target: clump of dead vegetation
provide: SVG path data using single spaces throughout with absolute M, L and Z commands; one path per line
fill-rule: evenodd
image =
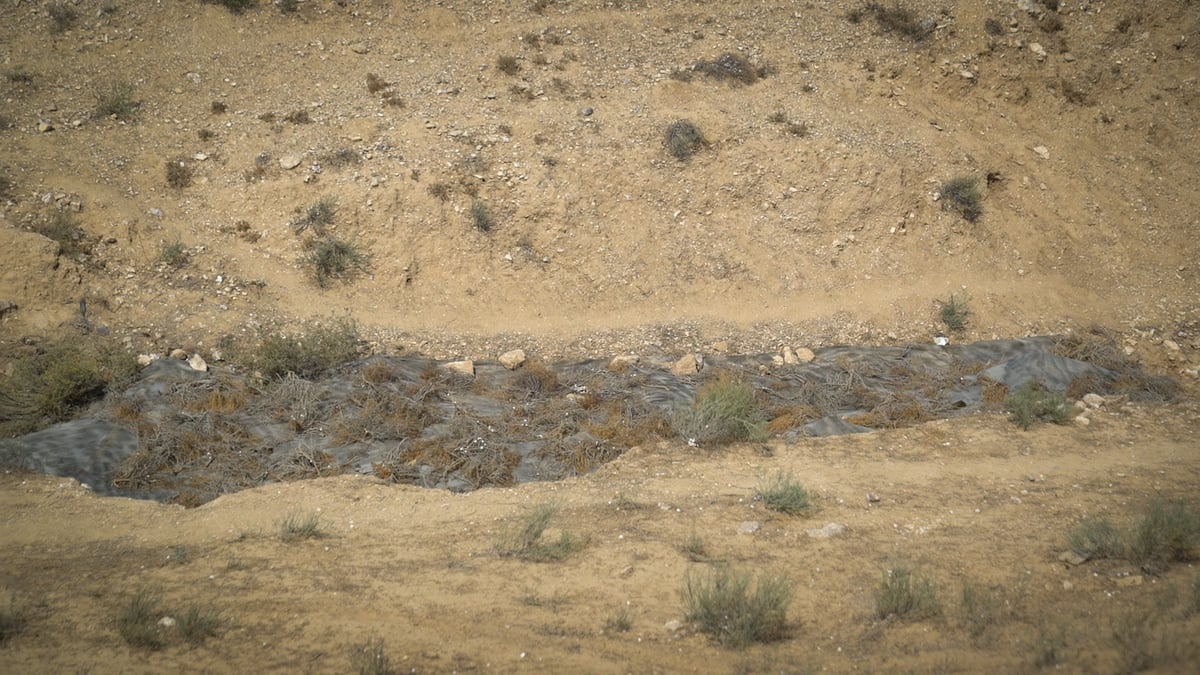
M 897 3 L 890 6 L 875 2 L 869 2 L 862 6 L 849 11 L 846 18 L 852 23 L 858 24 L 868 17 L 874 18 L 878 26 L 886 32 L 897 34 L 918 42 L 927 38 L 937 27 L 936 21 L 931 17 L 920 18 L 916 12 Z
M 714 80 L 730 82 L 743 85 L 750 85 L 770 75 L 770 69 L 766 66 L 753 64 L 749 59 L 740 54 L 732 52 L 726 52 L 711 60 L 700 60 L 690 67 L 672 72 L 672 78 L 683 81 L 690 81 L 695 73 Z

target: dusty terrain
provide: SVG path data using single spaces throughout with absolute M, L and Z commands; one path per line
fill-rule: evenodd
M 837 344 L 928 342 L 942 330 L 936 301 L 966 295 L 974 314 L 961 340 L 1057 333 L 1100 324 L 1149 369 L 1179 377 L 1186 395 L 1171 405 L 1112 402 L 1087 426 L 1039 427 L 1024 433 L 996 414 L 846 438 L 744 446 L 709 454 L 672 443 L 642 447 L 582 478 L 455 495 L 348 477 L 274 485 L 225 496 L 196 509 L 98 497 L 67 480 L 19 474 L 3 476 L 2 588 L 34 609 L 29 628 L 0 647 L 4 668 L 18 672 L 347 671 L 355 646 L 379 637 L 396 667 L 421 671 L 1008 671 L 1032 669 L 1050 643 L 1065 670 L 1108 673 L 1129 669 L 1128 643 L 1144 646 L 1162 671 L 1191 671 L 1199 630 L 1185 607 L 1197 573 L 1185 564 L 1149 576 L 1127 562 L 1059 563 L 1067 529 L 1089 514 L 1126 522 L 1152 497 L 1194 495 L 1197 483 L 1195 373 L 1200 359 L 1198 59 L 1200 11 L 1194 2 L 1060 2 L 905 2 L 930 28 L 922 41 L 882 29 L 870 13 L 852 23 L 845 3 L 664 2 L 302 2 L 288 15 L 267 3 L 237 15 L 214 3 L 69 2 L 77 18 L 56 31 L 47 3 L 5 3 L 0 114 L 0 341 L 34 346 L 80 327 L 135 352 L 195 351 L 219 369 L 223 339 L 352 319 L 372 351 L 487 360 L 517 346 L 545 360 L 633 354 L 754 353 Z M 682 580 L 714 563 L 789 576 L 795 589 L 787 640 L 739 651 L 718 646 L 683 622 Z M 142 588 L 158 589 L 171 609 L 198 603 L 221 611 L 221 630 L 198 647 L 173 638 L 161 652 L 130 647 L 117 635 L 117 615 Z M 560 563 L 531 563 L 495 556 L 496 536 L 529 505 L 559 503 L 557 527 L 587 539 L 584 548 Z M 884 570 L 905 560 L 922 566 L 939 584 L 943 615 L 915 622 L 877 620 L 872 595 Z M 817 494 L 818 512 L 792 519 L 765 513 L 752 496 L 759 479 L 789 469 Z M 304 256 L 322 236 L 351 242 L 371 258 L 363 274 L 319 287 Z M 1006 609 L 976 638 L 961 626 L 957 596 L 966 581 L 997 590 Z M 941 206 L 939 185 L 964 174 L 981 180 L 983 214 L 974 223 Z M 750 85 L 711 79 L 692 66 L 737 53 L 766 73 Z M 694 121 L 710 144 L 686 162 L 667 154 L 663 132 L 676 119 Z M 320 512 L 327 537 L 283 543 L 277 524 L 291 512 Z M 296 223 L 324 198 L 337 200 L 324 236 Z M 62 222 L 80 228 L 73 252 L 37 232 Z M 97 116 L 98 99 L 123 90 L 132 109 Z M 694 534 L 707 544 L 700 562 L 678 550 Z M 832 521 L 848 529 L 830 540 L 805 534 Z M 615 629 L 626 606 L 631 630 Z

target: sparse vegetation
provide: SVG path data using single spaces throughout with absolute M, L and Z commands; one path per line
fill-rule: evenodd
M 78 13 L 73 7 L 64 2 L 53 2 L 47 8 L 47 12 L 51 20 L 51 32 L 55 34 L 61 34 L 71 29 L 78 19 Z
M 271 378 L 283 377 L 290 374 L 303 378 L 314 377 L 336 366 L 352 361 L 358 357 L 357 346 L 359 338 L 355 324 L 348 321 L 340 321 L 331 325 L 309 328 L 304 336 L 288 336 L 278 332 L 269 332 L 262 336 L 257 345 L 251 348 L 243 348 L 235 342 L 231 355 L 233 359 L 259 371 L 264 377 Z
M 735 572 L 723 566 L 704 574 L 689 573 L 686 578 L 683 594 L 688 620 L 696 623 L 700 630 L 724 645 L 739 648 L 755 643 L 765 643 L 783 639 L 787 633 L 787 610 L 792 598 L 790 581 L 784 576 L 761 575 L 756 581 L 749 572 Z
M 700 445 L 719 444 L 764 439 L 766 432 L 766 411 L 755 399 L 753 388 L 742 379 L 728 372 L 722 372 L 719 376 L 702 385 L 697 392 L 691 405 L 677 408 L 672 418 L 672 425 L 683 438 Z
M 354 647 L 351 654 L 351 669 L 360 675 L 396 675 L 400 672 L 391 662 L 385 651 L 383 639 L 371 638 L 364 643 Z
M 495 547 L 496 554 L 502 557 L 515 557 L 523 560 L 537 562 L 553 562 L 560 561 L 582 547 L 583 542 L 565 530 L 561 530 L 558 537 L 545 540 L 543 536 L 559 510 L 556 504 L 548 503 L 529 508 L 515 521 L 503 529 Z
M 256 0 L 201 0 L 208 4 L 214 4 L 221 5 L 234 14 L 240 14 L 256 5 Z
M 813 508 L 808 493 L 802 485 L 796 481 L 790 472 L 779 471 L 774 475 L 762 481 L 757 489 L 757 494 L 768 509 L 791 515 L 797 515 L 808 512 Z
M 222 623 L 222 619 L 219 612 L 215 609 L 210 607 L 203 608 L 198 606 L 192 605 L 178 616 L 176 625 L 181 637 L 190 644 L 196 645 L 205 642 L 207 638 L 216 636 Z
M 516 75 L 520 70 L 520 65 L 518 59 L 513 56 L 501 56 L 497 58 L 496 64 L 499 71 L 507 75 L 512 76 Z
M 946 301 L 938 301 L 941 307 L 940 312 L 940 317 L 943 323 L 950 332 L 960 333 L 966 329 L 971 312 L 968 306 L 970 297 L 965 295 L 958 297 L 952 292 Z
M 176 189 L 181 189 L 191 185 L 193 177 L 193 170 L 191 165 L 187 159 L 182 157 L 166 161 L 166 181 L 169 186 Z
M 335 197 L 326 195 L 313 204 L 301 215 L 294 219 L 291 224 L 296 235 L 310 228 L 317 236 L 325 235 L 325 228 L 334 224 L 337 211 L 337 202 Z
M 226 103 L 219 101 L 212 101 L 210 105 L 210 112 L 215 115 L 224 114 L 228 112 L 228 107 Z
M 279 532 L 281 540 L 288 542 L 293 542 L 302 540 L 320 538 L 325 536 L 325 532 L 322 527 L 319 514 L 315 512 L 297 512 L 288 513 L 279 524 Z
M 307 110 L 302 109 L 300 110 L 292 111 L 283 117 L 284 121 L 292 124 L 299 125 L 309 124 L 313 122 L 310 115 Z
M 1003 599 L 997 591 L 972 582 L 964 582 L 960 597 L 960 613 L 959 624 L 974 638 L 980 638 L 988 629 L 999 621 L 1003 605 Z
M 1005 409 L 1009 412 L 1013 421 L 1024 430 L 1028 430 L 1035 422 L 1044 421 L 1062 425 L 1070 419 L 1070 408 L 1063 394 L 1046 390 L 1034 382 L 1029 382 L 1009 393 L 1004 402 Z
M 113 117 L 124 120 L 131 120 L 135 116 L 141 104 L 134 99 L 135 88 L 132 83 L 122 81 L 111 84 L 108 89 L 97 94 L 97 102 L 95 113 L 97 117 Z
M 299 7 L 299 0 L 275 0 L 275 3 L 278 7 L 281 13 L 286 14 L 295 13 Z
M 880 587 L 875 592 L 876 617 L 880 619 L 895 618 L 909 620 L 918 620 L 940 615 L 941 608 L 932 579 L 921 571 L 906 564 L 899 564 L 884 572 Z
M 982 214 L 982 196 L 979 190 L 979 179 L 971 176 L 960 176 L 947 181 L 942 184 L 939 193 L 943 210 L 957 210 L 967 222 L 975 222 Z
M 874 2 L 868 2 L 864 6 L 850 11 L 847 16 L 848 20 L 855 24 L 859 23 L 868 16 L 872 16 L 880 28 L 887 32 L 895 33 L 916 41 L 921 41 L 928 37 L 936 27 L 936 22 L 931 18 L 919 19 L 915 12 L 898 4 L 889 7 L 882 3 Z
M 190 256 L 187 248 L 179 239 L 172 242 L 164 244 L 160 257 L 162 261 L 172 268 L 179 268 L 184 266 L 190 261 Z
M 92 249 L 91 241 L 84 229 L 80 225 L 78 220 L 70 211 L 56 210 L 49 215 L 46 220 L 36 223 L 32 230 L 58 243 L 60 255 L 76 259 L 83 255 L 90 254 Z
M 160 608 L 161 596 L 155 591 L 141 588 L 129 601 L 118 617 L 118 632 L 129 646 L 150 650 L 157 650 L 165 646 L 166 640 L 158 624 L 161 615 Z
M 606 620 L 605 625 L 606 630 L 617 633 L 625 633 L 631 630 L 633 621 L 631 613 L 628 606 L 623 606 L 612 616 Z
M 768 69 L 763 66 L 756 66 L 741 54 L 727 52 L 710 61 L 699 60 L 693 67 L 694 71 L 714 79 L 731 81 L 746 85 L 752 84 L 768 75 Z
M 491 231 L 494 226 L 494 220 L 490 210 L 486 204 L 479 200 L 473 200 L 470 211 L 471 215 L 472 223 L 477 230 L 486 233 Z
M 33 73 L 20 66 L 5 71 L 5 80 L 11 84 L 27 86 L 32 85 L 34 80 Z
M 688 159 L 710 144 L 695 124 L 687 120 L 677 120 L 668 126 L 665 133 L 664 143 L 669 153 L 677 159 L 682 161 Z
M 8 605 L 0 605 L 0 647 L 4 646 L 12 638 L 24 632 L 32 618 L 32 613 L 27 605 L 19 599 L 15 592 L 10 594 Z
M 1128 541 L 1129 551 L 1134 560 L 1144 567 L 1161 568 L 1175 562 L 1185 562 L 1195 559 L 1197 548 L 1200 544 L 1200 512 L 1185 500 L 1156 498 L 1147 505 L 1141 517 L 1131 530 Z
M 1066 638 L 1066 627 L 1062 621 L 1051 622 L 1043 618 L 1038 622 L 1033 663 L 1036 668 L 1050 668 L 1058 665 L 1062 662 L 1065 652 L 1067 643 Z
M 1087 559 L 1111 559 L 1121 557 L 1125 551 L 1125 544 L 1123 536 L 1112 524 L 1107 518 L 1086 518 L 1067 534 L 1067 541 L 1071 550 Z
M 320 288 L 327 288 L 333 279 L 348 280 L 369 268 L 370 256 L 355 243 L 337 238 L 330 237 L 312 241 L 304 260 L 311 267 L 314 280 Z
M 679 547 L 680 552 L 689 560 L 693 562 L 703 562 L 709 559 L 706 543 L 701 535 L 697 532 L 693 530 Z

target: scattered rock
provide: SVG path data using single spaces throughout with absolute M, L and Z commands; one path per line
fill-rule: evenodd
M 39 120 L 37 124 L 37 131 L 40 133 L 46 133 L 54 130 L 53 124 L 47 121 Z
M 1076 425 L 1081 426 L 1086 426 L 1090 425 L 1090 419 L 1085 415 L 1079 415 L 1074 418 L 1073 421 Z
M 146 366 L 156 360 L 160 359 L 162 356 L 156 353 L 150 354 L 142 354 L 138 355 L 137 359 L 137 363 L 141 366 Z
M 201 372 L 207 372 L 208 368 L 207 364 L 203 358 L 198 354 L 193 354 L 187 361 L 190 367 L 194 370 Z
M 738 534 L 752 534 L 758 531 L 761 527 L 761 523 L 757 521 L 744 521 L 738 526 L 737 531 Z
M 619 355 L 621 356 L 616 356 L 609 362 L 608 367 L 611 370 L 619 372 L 625 370 L 631 366 L 636 365 L 639 361 L 639 357 L 635 355 Z
M 1040 145 L 1032 148 L 1033 151 L 1037 154 L 1043 159 L 1049 159 L 1050 156 L 1048 148 L 1045 146 Z
M 369 53 L 370 50 L 368 45 L 364 42 L 356 42 L 348 46 L 353 53 L 362 55 Z
M 815 538 L 830 538 L 846 533 L 847 525 L 839 523 L 829 523 L 820 528 L 806 530 L 806 534 L 810 537 Z
M 296 168 L 301 163 L 301 159 L 299 155 L 289 154 L 281 157 L 279 161 L 280 166 L 285 170 L 290 170 Z
M 175 627 L 177 622 L 174 618 L 167 616 L 163 616 L 157 623 L 158 626 L 165 629 L 169 629 Z
M 1044 61 L 1047 57 L 1047 53 L 1042 45 L 1038 43 L 1030 43 L 1030 50 L 1035 56 L 1038 61 Z
M 1180 346 L 1174 341 L 1170 339 L 1164 339 L 1162 344 L 1168 351 L 1175 352 L 1180 352 Z
M 803 364 L 810 363 L 815 359 L 815 353 L 810 348 L 800 348 L 794 351 L 798 362 Z
M 693 375 L 700 370 L 702 363 L 702 357 L 697 354 L 686 354 L 671 366 L 671 372 L 676 375 L 681 376 Z
M 472 360 L 459 360 L 461 361 L 446 362 L 442 367 L 453 372 L 471 377 L 475 376 L 475 368 Z
M 186 351 L 178 348 L 172 350 L 169 354 L 169 358 L 179 360 L 186 360 L 190 357 Z
M 875 493 L 867 493 L 866 498 L 868 503 L 878 503 L 882 500 L 879 495 Z
M 585 107 L 580 110 L 582 116 L 587 117 L 592 115 L 594 111 L 592 107 Z
M 782 357 L 784 364 L 790 365 L 797 364 L 799 361 L 797 354 L 791 347 L 785 346 L 782 351 Z
M 1106 402 L 1103 396 L 1095 393 L 1089 393 L 1083 396 L 1082 400 L 1084 404 L 1091 408 L 1096 409 L 1102 408 Z
M 498 360 L 502 366 L 509 370 L 514 370 L 522 365 L 526 360 L 526 353 L 520 349 L 516 349 L 504 353 L 499 356 Z
M 673 633 L 678 631 L 682 629 L 684 625 L 682 621 L 675 619 L 673 620 L 667 621 L 664 625 L 665 630 Z

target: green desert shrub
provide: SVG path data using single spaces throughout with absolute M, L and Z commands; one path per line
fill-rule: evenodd
M 700 445 L 760 440 L 766 437 L 766 411 L 756 399 L 752 386 L 740 378 L 725 372 L 718 377 L 702 385 L 697 392 L 691 405 L 677 408 L 672 416 L 672 426 L 683 438 Z
M 757 494 L 768 509 L 791 515 L 796 515 L 810 511 L 812 506 L 809 494 L 801 484 L 795 480 L 791 473 L 781 471 L 764 480 L 757 489 Z
M 95 113 L 97 117 L 114 117 L 127 120 L 132 119 L 141 105 L 134 98 L 135 87 L 132 83 L 125 81 L 120 81 L 112 84 L 106 89 L 98 93 Z
M 357 359 L 359 338 L 356 325 L 349 321 L 339 321 L 330 325 L 311 328 L 302 336 L 287 335 L 278 331 L 269 331 L 260 336 L 256 344 L 247 347 L 233 342 L 232 359 L 260 372 L 264 377 L 272 378 L 281 377 L 291 374 L 301 378 L 313 378 L 332 368 Z
M 920 570 L 902 563 L 884 572 L 882 581 L 875 594 L 877 618 L 884 619 L 890 617 L 919 620 L 939 615 L 941 610 L 933 580 Z
M 681 119 L 670 124 L 665 131 L 664 143 L 669 153 L 677 159 L 682 161 L 688 159 L 709 145 L 708 141 L 698 127 L 690 121 Z
M 1013 421 L 1027 431 L 1035 422 L 1044 421 L 1059 424 L 1065 423 L 1070 418 L 1070 408 L 1063 394 L 1046 390 L 1031 381 L 1013 391 L 1005 398 L 1004 407 L 1011 415 Z
M 1087 518 L 1068 533 L 1067 538 L 1068 545 L 1071 550 L 1087 559 L 1110 559 L 1119 558 L 1124 554 L 1126 549 L 1123 535 L 1107 518 Z
M 131 646 L 151 650 L 158 650 L 165 646 L 166 639 L 158 623 L 162 615 L 160 608 L 161 597 L 157 592 L 142 588 L 133 596 L 119 615 L 117 620 L 119 635 Z
M 952 292 L 946 301 L 938 301 L 941 307 L 940 312 L 940 318 L 949 331 L 957 333 L 964 331 L 967 325 L 971 312 L 968 306 L 969 296 L 956 297 Z
M 979 190 L 979 178 L 968 176 L 962 176 L 954 178 L 943 183 L 939 191 L 942 208 L 946 210 L 957 210 L 966 221 L 975 222 L 982 214 L 982 195 Z
M 511 523 L 502 530 L 495 546 L 495 552 L 502 557 L 513 557 L 528 561 L 539 562 L 551 562 L 560 561 L 581 548 L 584 542 L 565 530 L 561 530 L 558 537 L 543 537 L 558 512 L 557 504 L 550 503 L 534 506 L 523 512 L 516 521 Z
M 304 260 L 308 265 L 314 281 L 321 288 L 327 288 L 334 279 L 348 281 L 369 269 L 371 256 L 355 243 L 334 237 L 312 240 Z
M 683 594 L 688 620 L 694 622 L 702 631 L 723 645 L 739 648 L 755 643 L 765 643 L 780 640 L 787 634 L 787 611 L 792 598 L 791 582 L 784 576 L 763 575 L 755 579 L 749 572 L 737 572 L 721 567 L 704 574 L 687 574 Z
M 281 540 L 288 542 L 319 538 L 326 536 L 320 521 L 319 513 L 313 512 L 301 512 L 297 511 L 289 514 L 281 520 L 278 527 Z
M 1129 534 L 1129 550 L 1134 560 L 1144 565 L 1164 565 L 1176 562 L 1186 562 L 1195 559 L 1197 547 L 1200 543 L 1200 513 L 1184 499 L 1172 499 L 1156 498 L 1149 503 Z

